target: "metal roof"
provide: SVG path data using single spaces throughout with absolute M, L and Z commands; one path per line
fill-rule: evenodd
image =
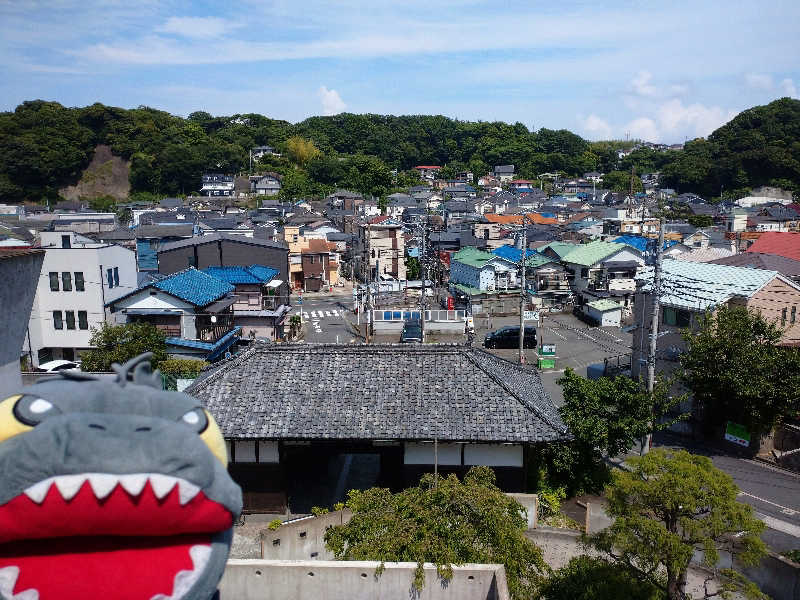
M 587 244 L 581 244 L 576 246 L 568 253 L 561 258 L 565 262 L 585 266 L 591 266 L 614 254 L 625 250 L 620 245 L 612 242 L 594 241 Z

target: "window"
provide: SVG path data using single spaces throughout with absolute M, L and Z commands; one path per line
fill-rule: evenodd
M 63 291 L 72 291 L 72 276 L 70 272 L 62 272 L 62 287 Z
M 119 274 L 118 267 L 114 267 L 113 269 L 113 273 L 114 285 L 115 287 L 119 286 Z
M 666 325 L 681 327 L 689 327 L 691 323 L 691 314 L 687 311 L 680 310 L 670 307 L 664 307 L 662 313 L 662 322 Z
M 59 291 L 59 274 L 56 272 L 49 272 L 50 288 L 51 291 Z
M 787 318 L 787 309 L 788 308 L 784 307 L 781 312 L 781 326 L 785 326 Z
M 53 318 L 54 328 L 58 330 L 64 329 L 63 328 L 62 311 L 53 311 Z
M 78 323 L 79 329 L 84 330 L 88 330 L 88 318 L 87 311 L 78 311 Z
M 112 288 L 114 287 L 113 282 L 113 270 L 109 267 L 106 272 L 107 278 L 108 287 Z
M 69 330 L 75 330 L 75 315 L 74 311 L 65 311 L 66 328 Z
M 588 274 L 589 272 L 588 268 L 585 268 L 581 269 L 581 277 L 584 278 L 588 278 Z
M 795 324 L 796 320 L 796 311 L 797 307 L 792 305 L 791 312 L 790 324 Z
M 74 272 L 74 276 L 75 290 L 78 291 L 85 291 L 84 277 L 82 272 Z
M 70 235 L 63 235 L 61 236 L 62 244 L 62 248 L 67 249 L 71 248 L 71 242 Z

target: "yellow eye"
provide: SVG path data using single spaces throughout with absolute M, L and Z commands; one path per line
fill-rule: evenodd
M 14 395 L 0 401 L 0 443 L 16 435 L 30 431 L 33 427 L 19 421 L 14 414 L 14 407 L 17 402 L 23 395 Z
M 206 411 L 204 411 L 208 421 L 208 425 L 200 436 L 212 452 L 221 462 L 227 468 L 228 460 L 225 442 L 220 430 L 213 417 Z

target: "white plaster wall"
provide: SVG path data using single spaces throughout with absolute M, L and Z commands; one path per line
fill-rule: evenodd
M 469 444 L 464 447 L 464 465 L 498 466 L 523 467 L 523 450 L 522 445 L 490 444 Z
M 415 464 L 434 465 L 434 443 L 418 443 L 406 442 L 404 446 L 404 464 Z M 449 443 L 437 443 L 438 460 L 438 464 L 443 465 L 461 465 L 461 444 Z

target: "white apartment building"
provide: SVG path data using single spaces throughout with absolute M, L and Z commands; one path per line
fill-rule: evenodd
M 56 359 L 79 360 L 81 352 L 88 349 L 92 328 L 99 328 L 106 319 L 106 304 L 136 289 L 137 277 L 135 252 L 117 245 L 98 242 L 72 232 L 41 232 L 41 245 L 45 255 L 33 303 L 24 349 L 34 366 Z

